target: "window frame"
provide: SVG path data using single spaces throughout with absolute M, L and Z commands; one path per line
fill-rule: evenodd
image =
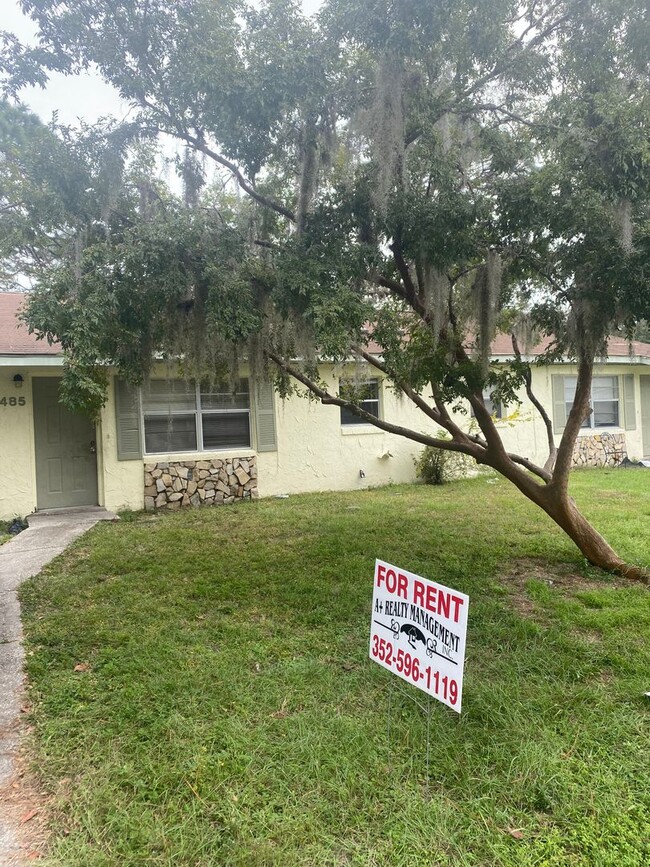
M 342 391 L 347 383 L 351 383 L 355 388 L 359 389 L 369 386 L 375 386 L 377 396 L 359 401 L 358 406 L 365 409 L 364 405 L 369 403 L 376 404 L 377 413 L 372 413 L 378 419 L 382 419 L 381 381 L 379 377 L 370 377 L 360 381 L 349 378 L 340 378 L 339 383 L 339 395 L 343 397 Z M 339 420 L 340 427 L 344 430 L 361 425 L 367 428 L 374 428 L 375 426 L 370 422 L 354 414 L 352 420 L 344 420 L 343 413 L 348 410 L 344 407 L 340 407 Z
M 580 431 L 591 431 L 619 429 L 623 427 L 621 415 L 622 389 L 621 377 L 616 374 L 599 374 L 593 376 L 590 391 L 589 406 L 591 411 L 581 425 Z M 577 375 L 565 375 L 563 383 L 564 392 L 565 418 L 568 418 L 575 399 L 575 389 L 577 385 Z M 615 397 L 611 400 L 605 401 L 601 400 L 594 402 L 593 391 L 596 380 L 611 380 L 615 387 Z M 616 407 L 616 422 L 612 424 L 596 424 L 596 403 L 614 403 Z M 567 380 L 574 380 L 573 396 L 570 401 L 566 399 Z
M 203 409 L 201 398 L 201 382 L 192 380 L 194 392 L 194 410 L 185 409 L 174 412 L 166 411 L 145 411 L 143 388 L 139 388 L 139 408 L 142 425 L 142 452 L 144 456 L 150 456 L 170 454 L 193 454 L 223 452 L 241 449 L 253 449 L 253 412 L 250 377 L 243 376 L 238 378 L 238 383 L 247 382 L 248 406 L 229 409 Z M 171 415 L 186 416 L 194 416 L 194 426 L 196 442 L 196 447 L 165 449 L 161 451 L 148 451 L 146 444 L 146 423 L 148 417 L 156 417 L 167 418 Z M 245 413 L 248 417 L 248 444 L 208 447 L 204 446 L 203 423 L 203 416 L 230 415 L 235 414 L 240 415 Z M 168 381 L 184 381 L 182 380 L 166 380 L 161 377 L 152 377 L 153 380 Z M 188 396 L 192 393 L 190 389 Z

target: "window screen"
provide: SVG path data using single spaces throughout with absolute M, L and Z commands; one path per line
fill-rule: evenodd
M 619 400 L 619 385 L 617 376 L 595 376 L 592 381 L 591 398 L 590 404 L 593 411 L 583 423 L 581 427 L 586 428 L 616 427 L 620 423 Z M 577 383 L 577 377 L 571 376 L 564 379 L 565 400 L 567 417 L 573 405 Z
M 356 402 L 363 409 L 375 417 L 380 418 L 379 395 L 379 381 L 374 379 L 363 383 L 358 383 L 347 381 L 341 381 L 340 388 L 340 397 Z M 370 424 L 345 407 L 341 407 L 341 425 Z

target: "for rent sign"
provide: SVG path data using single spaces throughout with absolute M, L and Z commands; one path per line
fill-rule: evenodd
M 462 688 L 469 596 L 381 561 L 376 560 L 370 645 L 370 658 L 390 671 L 457 711 L 461 711 Z

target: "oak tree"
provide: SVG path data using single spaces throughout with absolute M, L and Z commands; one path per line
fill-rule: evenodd
M 316 16 L 306 16 L 295 0 L 163 2 L 159 0 L 23 0 L 39 29 L 38 47 L 23 46 L 6 34 L 1 66 L 7 95 L 0 171 L 12 178 L 3 200 L 3 259 L 36 278 L 28 318 L 36 332 L 61 341 L 67 354 L 66 398 L 96 410 L 102 401 L 107 361 L 135 382 L 147 373 L 156 354 L 179 359 L 188 373 L 201 376 L 246 355 L 258 371 L 270 371 L 282 393 L 298 384 L 323 402 L 347 408 L 381 429 L 464 454 L 499 472 L 565 530 L 591 564 L 642 579 L 644 570 L 624 562 L 578 510 L 568 491 L 574 444 L 588 412 L 593 366 L 613 332 L 629 336 L 650 311 L 648 274 L 650 155 L 646 9 L 639 0 L 480 0 L 471 4 L 406 0 L 325 0 Z M 524 332 L 552 338 L 545 360 L 575 359 L 578 371 L 575 399 L 556 449 L 548 415 L 549 457 L 543 466 L 507 450 L 482 394 L 513 404 L 520 387 L 530 392 L 530 370 L 519 351 Z M 45 82 L 51 69 L 72 74 L 93 66 L 131 106 L 128 125 L 46 130 L 14 105 L 23 83 Z M 318 376 L 318 361 L 354 358 L 377 370 L 449 436 L 440 438 L 373 417 L 350 395 L 331 393 Z M 181 145 L 177 162 L 183 195 L 161 181 L 152 148 L 161 138 Z M 494 365 L 488 350 L 498 327 L 515 333 L 512 365 Z M 62 165 L 39 182 L 39 136 Z M 454 410 L 469 404 L 477 424 L 472 432 Z M 370 336 L 382 353 L 368 352 Z

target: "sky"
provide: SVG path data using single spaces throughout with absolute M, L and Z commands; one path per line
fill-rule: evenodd
M 115 89 L 104 83 L 99 76 L 90 74 L 72 77 L 67 77 L 58 73 L 53 73 L 46 89 L 38 87 L 25 88 L 20 94 L 20 99 L 44 121 L 50 121 L 53 110 L 59 111 L 59 122 L 74 125 L 80 117 L 90 123 L 95 122 L 99 117 L 109 114 L 121 117 L 127 112 L 127 108 L 120 98 Z M 2 7 L 2 29 L 13 33 L 23 42 L 34 42 L 35 26 L 28 17 L 23 14 L 16 0 L 0 0 Z
M 44 121 L 50 121 L 53 111 L 58 111 L 59 122 L 76 126 L 79 117 L 90 124 L 102 116 L 111 115 L 122 119 L 128 112 L 128 107 L 120 98 L 116 90 L 104 83 L 98 75 L 90 73 L 73 77 L 54 73 L 45 89 L 38 87 L 25 88 L 20 94 L 21 100 Z M 29 18 L 22 13 L 17 0 L 0 0 L 1 16 L 0 29 L 14 33 L 22 42 L 33 42 L 35 37 L 35 27 Z M 303 0 L 303 8 L 307 14 L 317 10 L 323 0 Z

